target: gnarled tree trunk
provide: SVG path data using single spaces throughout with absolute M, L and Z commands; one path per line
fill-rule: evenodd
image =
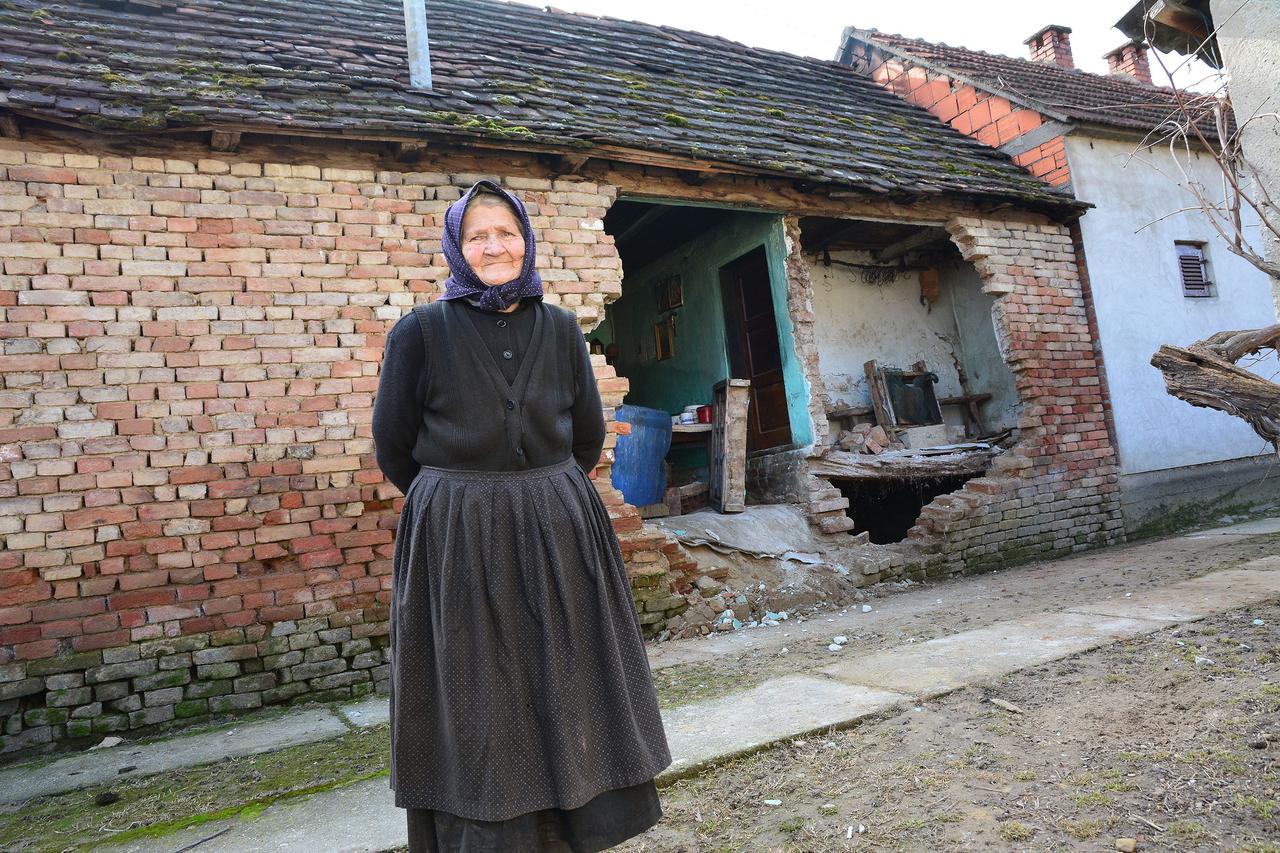
M 1162 345 L 1150 362 L 1163 373 L 1168 393 L 1196 406 L 1220 410 L 1247 421 L 1257 433 L 1280 451 L 1280 386 L 1236 365 L 1240 358 L 1267 348 L 1276 349 L 1280 344 L 1280 324 L 1261 329 L 1235 332 L 1221 332 L 1186 348 Z

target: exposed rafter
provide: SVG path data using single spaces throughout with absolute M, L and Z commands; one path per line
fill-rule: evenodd
M 229 152 L 233 152 L 238 148 L 241 138 L 241 131 L 213 130 L 210 136 L 210 147 L 212 151 Z
M 948 234 L 941 228 L 923 228 L 896 241 L 873 253 L 876 260 L 884 262 L 894 261 L 913 251 L 924 247 L 936 242 L 949 240 Z
M 428 143 L 424 140 L 416 141 L 402 141 L 395 144 L 395 159 L 400 162 L 404 163 L 409 162 L 415 162 L 425 155 L 429 147 Z
M 632 240 L 655 223 L 673 209 L 664 205 L 653 205 L 651 209 L 645 212 L 616 236 L 616 243 L 620 245 Z

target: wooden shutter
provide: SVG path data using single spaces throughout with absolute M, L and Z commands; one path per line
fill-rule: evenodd
M 1203 246 L 1198 244 L 1184 243 L 1177 243 L 1176 247 L 1183 292 L 1185 297 L 1206 297 L 1211 296 L 1212 283 L 1207 280 L 1207 274 Z

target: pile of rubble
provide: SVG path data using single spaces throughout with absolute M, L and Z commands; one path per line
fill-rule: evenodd
M 866 423 L 860 423 L 847 430 L 840 431 L 834 445 L 842 451 L 858 453 L 878 454 L 888 450 L 898 450 L 905 449 L 905 445 L 889 436 L 883 426 Z
M 692 637 L 717 632 L 726 632 L 767 622 L 776 624 L 789 616 L 768 609 L 764 602 L 764 583 L 749 592 L 735 592 L 711 577 L 705 575 L 698 578 L 694 589 L 685 596 L 689 608 L 666 623 L 665 629 L 658 636 L 659 641 Z

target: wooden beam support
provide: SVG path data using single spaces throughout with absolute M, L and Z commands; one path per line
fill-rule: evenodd
M 875 455 L 830 450 L 819 459 L 806 460 L 809 473 L 822 477 L 839 480 L 895 482 L 918 480 L 930 480 L 945 477 L 974 477 L 984 473 L 1001 450 L 986 443 L 973 443 L 915 450 L 891 451 Z
M 238 148 L 242 135 L 240 131 L 212 130 L 210 138 L 210 147 L 212 151 L 227 152 L 233 152 Z
M 644 213 L 615 238 L 615 243 L 620 245 L 634 238 L 661 218 L 670 212 L 671 208 L 663 205 L 652 205 L 651 209 Z
M 537 154 L 538 159 L 547 169 L 552 179 L 564 176 L 582 176 L 593 158 L 590 154 L 582 153 L 554 153 L 545 152 Z
M 879 261 L 888 262 L 897 260 L 910 252 L 949 238 L 945 230 L 940 228 L 923 228 L 896 241 L 873 253 L 874 257 Z
M 419 140 L 417 141 L 402 141 L 395 144 L 395 158 L 398 162 L 407 163 L 415 162 L 421 159 L 426 152 L 429 146 L 425 140 Z
M 896 440 L 897 434 L 897 420 L 893 409 L 892 402 L 883 372 L 876 360 L 871 360 L 864 363 L 864 371 L 877 424 L 884 429 L 890 440 Z
M 820 238 L 814 247 L 814 251 L 821 250 L 827 250 L 832 244 L 864 227 L 866 223 L 856 220 L 851 221 L 847 221 L 834 227 Z
M 678 172 L 680 179 L 686 184 L 692 186 L 701 186 L 714 176 L 711 172 L 699 170 L 693 170 L 685 169 Z
M 21 139 L 21 128 L 15 116 L 10 113 L 0 113 L 0 136 L 11 139 Z

